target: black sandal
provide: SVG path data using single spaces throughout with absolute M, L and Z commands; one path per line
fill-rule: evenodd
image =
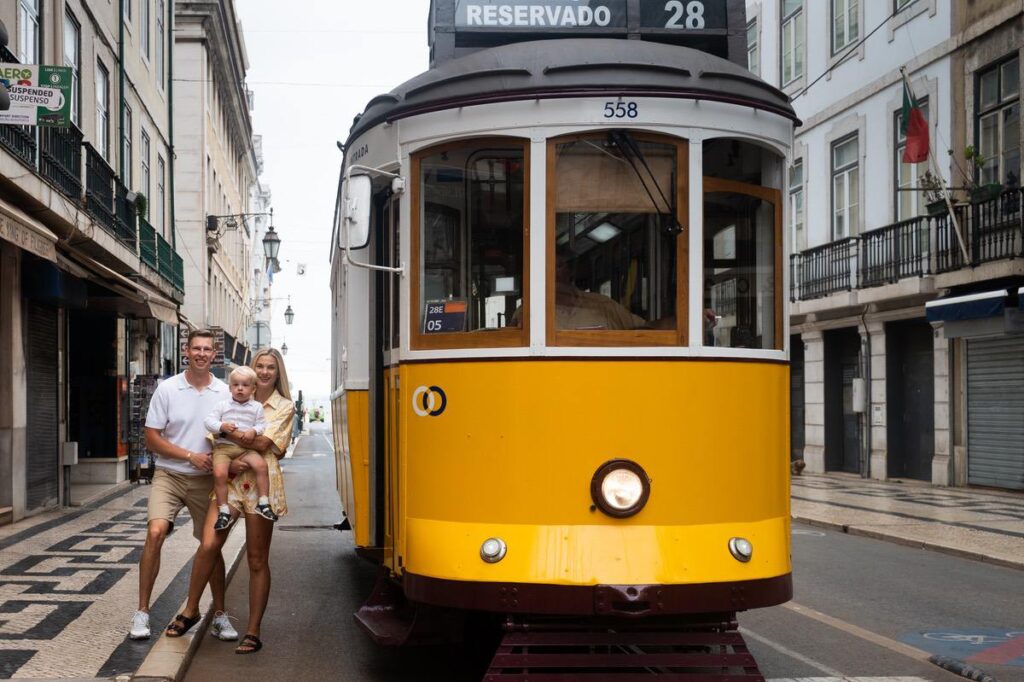
M 252 634 L 245 634 L 235 650 L 235 654 L 244 655 L 251 654 L 260 651 L 263 645 L 259 637 Z
M 165 631 L 167 636 L 173 638 L 181 637 L 185 634 L 201 620 L 201 614 L 197 614 L 194 618 L 186 617 L 183 613 L 179 613 L 171 623 L 167 627 Z

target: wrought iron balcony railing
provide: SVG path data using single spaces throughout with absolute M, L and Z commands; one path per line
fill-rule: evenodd
M 852 238 L 840 240 L 791 255 L 790 265 L 791 300 L 811 300 L 841 291 L 891 284 L 907 278 L 948 272 L 989 262 L 1024 257 L 1024 195 L 1020 188 L 1011 188 L 995 198 L 982 202 L 954 205 L 954 213 L 969 257 L 965 259 L 950 215 L 921 216 L 873 230 Z
M 137 240 L 136 209 L 134 203 L 128 200 L 128 190 L 116 177 L 114 181 L 115 189 L 115 228 L 118 239 L 133 250 L 137 250 Z
M 115 174 L 113 170 L 91 144 L 85 142 L 85 167 L 86 209 L 96 222 L 113 236 L 117 237 L 114 212 L 114 185 Z
M 157 256 L 157 247 L 156 232 L 153 226 L 146 221 L 143 217 L 139 216 L 138 221 L 139 245 L 140 259 L 147 265 L 156 270 L 158 269 Z
M 82 196 L 82 146 L 83 136 L 82 131 L 72 124 L 69 128 L 39 128 L 40 150 L 39 170 L 41 175 L 57 187 L 60 192 L 77 204 Z

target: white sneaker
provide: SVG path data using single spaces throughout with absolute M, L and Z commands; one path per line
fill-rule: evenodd
M 228 615 L 224 612 L 218 611 L 212 620 L 210 628 L 210 635 L 224 641 L 233 641 L 238 639 L 238 634 L 231 623 Z
M 151 634 L 149 620 L 149 613 L 139 610 L 133 616 L 129 633 L 129 638 L 134 640 L 149 639 Z

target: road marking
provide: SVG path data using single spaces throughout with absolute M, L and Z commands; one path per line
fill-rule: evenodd
M 755 633 L 747 628 L 740 627 L 741 634 L 772 648 L 781 653 L 789 657 L 799 661 L 828 675 L 835 676 L 835 679 L 845 679 L 842 673 L 829 667 L 823 663 L 817 661 Z
M 921 649 L 894 640 L 810 608 L 793 602 L 781 605 L 785 608 L 843 631 L 877 645 L 916 660 L 927 662 L 931 654 Z

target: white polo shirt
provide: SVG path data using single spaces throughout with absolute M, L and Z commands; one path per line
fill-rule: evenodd
M 173 444 L 195 453 L 210 453 L 211 446 L 204 420 L 215 407 L 229 395 L 229 389 L 223 381 L 211 374 L 211 383 L 200 391 L 190 384 L 183 372 L 159 383 L 150 402 L 145 427 L 160 430 L 164 438 Z M 210 475 L 192 466 L 187 460 L 159 456 L 154 453 L 155 466 L 172 472 L 188 475 Z

